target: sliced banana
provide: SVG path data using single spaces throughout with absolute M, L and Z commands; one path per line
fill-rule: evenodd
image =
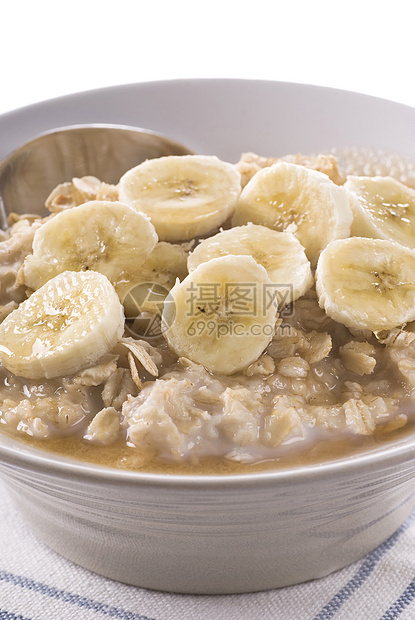
M 250 256 L 229 256 L 215 258 L 201 264 L 181 282 L 176 283 L 166 300 L 162 316 L 164 329 L 164 335 L 170 347 L 180 357 L 185 357 L 197 363 L 204 365 L 207 370 L 221 374 L 232 374 L 258 359 L 273 337 L 277 313 L 274 287 L 264 267 L 260 265 Z
M 261 225 L 250 224 L 243 226 L 237 226 L 219 233 L 202 241 L 188 257 L 188 266 L 190 273 L 200 264 L 217 257 L 229 255 L 250 255 L 266 269 L 271 282 L 275 284 L 279 291 L 278 300 L 280 306 L 289 303 L 302 296 L 312 285 L 314 280 L 312 275 L 309 261 L 306 256 L 304 249 L 298 240 L 292 233 L 276 231 Z
M 142 312 L 160 313 L 166 296 L 178 278 L 182 281 L 188 272 L 187 265 L 188 253 L 182 245 L 165 242 L 159 242 L 141 267 L 139 274 L 131 280 L 117 285 L 116 289 L 124 306 L 126 315 L 130 319 L 137 316 Z
M 123 308 L 113 287 L 105 276 L 97 272 L 72 272 L 66 271 L 52 279 L 36 291 L 4 320 L 0 326 L 0 361 L 8 370 L 16 375 L 31 379 L 50 378 L 73 374 L 93 364 L 101 357 L 112 349 L 122 336 L 124 328 L 124 319 Z
M 415 319 L 415 252 L 395 242 L 386 240 L 352 237 L 347 239 L 334 241 L 321 253 L 316 270 L 316 288 L 320 305 L 330 317 L 350 328 L 367 329 L 374 332 L 395 327 Z
M 351 235 L 393 240 L 409 248 L 415 248 L 415 189 L 410 188 L 391 177 L 381 177 L 349 176 L 344 186 L 356 199 L 353 204 L 354 218 L 351 230 Z
M 309 169 L 301 165 L 283 162 L 275 164 L 256 173 L 243 190 L 237 204 L 232 220 L 232 226 L 242 225 L 250 222 L 263 225 L 276 230 L 293 232 L 304 247 L 307 256 L 313 267 L 317 263 L 318 257 L 322 249 L 335 239 L 349 237 L 353 216 L 348 193 L 344 188 L 333 183 L 328 176 L 318 171 Z
M 141 267 L 157 243 L 157 237 L 154 227 L 145 215 L 120 202 L 100 201 L 91 201 L 84 204 L 61 212 L 41 226 L 35 233 L 33 245 L 33 254 L 27 257 L 23 266 L 23 278 L 26 285 L 35 291 L 52 277 L 67 270 L 74 271 L 94 270 L 104 274 L 114 284 L 133 278 L 139 272 Z
M 146 260 L 142 265 L 138 275 L 127 284 L 128 288 L 137 283 L 142 282 L 151 282 L 159 284 L 169 289 L 175 284 L 177 277 L 181 280 L 188 274 L 187 264 L 188 256 L 188 252 L 179 244 L 174 244 L 167 242 L 158 242 Z
M 119 183 L 119 194 L 120 200 L 147 214 L 154 225 L 160 240 L 175 242 L 207 234 L 224 223 L 232 213 L 241 190 L 241 177 L 234 166 L 213 156 L 187 155 L 189 156 L 169 156 L 148 160 L 124 174 Z

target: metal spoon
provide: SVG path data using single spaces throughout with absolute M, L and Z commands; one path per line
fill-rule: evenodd
M 79 125 L 60 128 L 41 134 L 20 147 L 0 162 L 0 223 L 2 228 L 7 228 L 7 214 L 14 212 L 20 214 L 29 213 L 46 214 L 44 204 L 51 191 L 60 183 L 87 175 L 95 176 L 104 182 L 116 184 L 124 172 L 147 159 L 163 156 L 192 154 L 192 151 L 179 143 L 153 132 L 126 126 L 108 125 Z

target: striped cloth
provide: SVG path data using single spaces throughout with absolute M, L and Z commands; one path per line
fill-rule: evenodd
M 225 596 L 199 596 L 162 593 L 137 588 L 112 581 L 93 574 L 68 562 L 47 548 L 35 538 L 13 506 L 2 484 L 0 482 L 0 511 L 1 521 L 0 556 L 0 620 L 103 620 L 111 618 L 118 620 L 232 620 L 259 619 L 304 620 L 395 620 L 413 620 L 415 616 L 415 512 L 395 534 L 364 559 L 328 577 L 301 585 L 260 593 Z

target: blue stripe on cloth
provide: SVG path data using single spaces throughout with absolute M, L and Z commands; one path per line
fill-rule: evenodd
M 415 578 L 414 578 L 393 605 L 392 604 L 382 617 L 381 620 L 395 620 L 415 598 Z
M 412 513 L 405 523 L 388 539 L 367 556 L 354 576 L 350 579 L 348 583 L 343 586 L 325 606 L 313 620 L 329 620 L 339 611 L 341 607 L 361 586 L 371 574 L 383 556 L 395 545 L 399 538 L 415 521 L 415 513 Z
M 17 615 L 13 613 L 6 610 L 1 610 L 0 608 L 0 620 L 30 620 L 30 619 L 21 615 Z
M 121 620 L 155 620 L 146 616 L 125 610 L 121 608 L 108 605 L 79 595 L 68 591 L 62 590 L 28 578 L 8 572 L 0 570 L 0 580 L 27 590 L 29 590 L 59 601 L 73 605 L 77 607 L 95 611 L 104 615 Z M 8 620 L 7 615 L 4 620 Z

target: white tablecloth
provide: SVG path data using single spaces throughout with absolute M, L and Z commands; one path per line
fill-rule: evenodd
M 0 620 L 95 620 L 109 618 L 120 620 L 223 620 L 267 619 L 296 620 L 365 620 L 392 619 L 409 620 L 415 618 L 415 512 L 393 536 L 364 559 L 326 578 L 300 585 L 267 592 L 227 596 L 201 596 L 170 594 L 141 589 L 112 581 L 93 574 L 65 560 L 39 542 L 27 527 L 22 517 L 15 509 L 2 483 L 0 483 Z

